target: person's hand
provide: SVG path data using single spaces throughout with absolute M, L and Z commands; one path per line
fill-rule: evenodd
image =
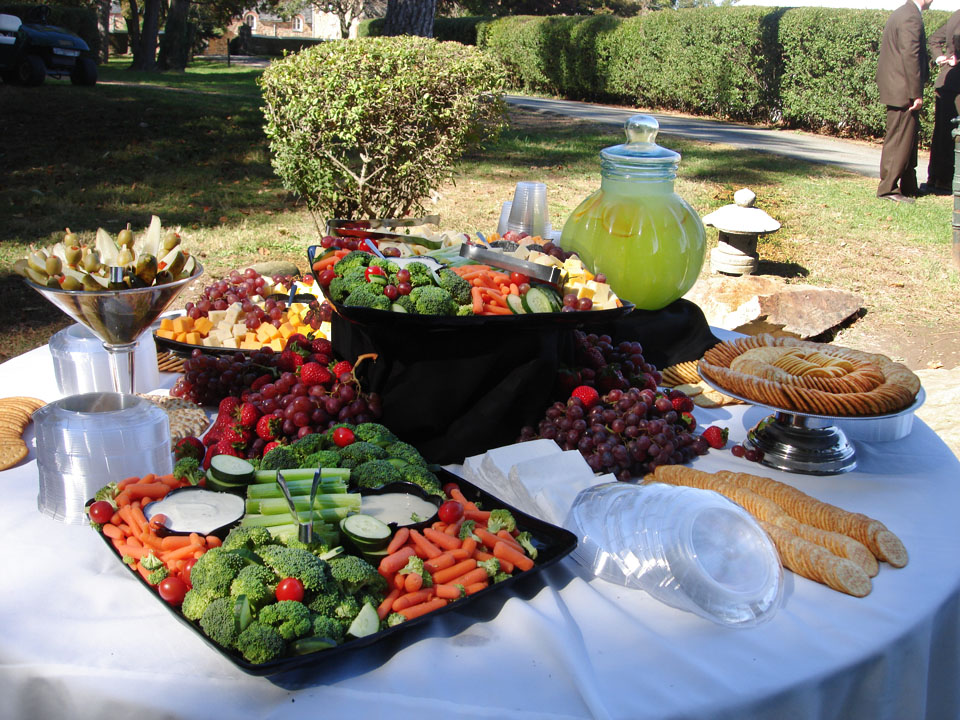
M 947 57 L 945 61 L 948 64 L 952 67 L 956 65 L 957 61 L 955 55 L 950 55 L 952 56 Z
M 918 97 L 912 101 L 912 103 L 909 108 L 909 111 L 913 112 L 919 110 L 922 105 L 922 98 Z
M 944 55 L 941 55 L 937 57 L 936 56 L 935 63 L 938 67 L 948 62 L 948 58 Z

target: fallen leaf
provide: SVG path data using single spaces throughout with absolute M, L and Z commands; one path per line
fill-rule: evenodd
M 901 281 L 894 281 L 889 284 L 890 287 L 897 288 L 902 288 L 906 285 Z
M 258 253 L 261 255 L 265 256 L 269 254 L 269 250 L 267 248 L 261 247 L 259 248 L 258 249 Z

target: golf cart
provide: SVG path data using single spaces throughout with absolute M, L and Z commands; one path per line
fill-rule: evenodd
M 69 30 L 47 24 L 48 8 L 39 5 L 24 23 L 15 15 L 0 14 L 0 74 L 5 82 L 31 86 L 41 84 L 47 75 L 59 77 L 67 75 L 74 84 L 93 85 L 97 82 L 97 66 L 89 54 L 89 47 L 83 39 Z

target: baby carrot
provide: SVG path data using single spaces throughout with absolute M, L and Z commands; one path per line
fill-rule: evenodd
M 222 542 L 220 538 L 214 535 L 209 535 L 204 538 L 206 547 L 208 549 L 221 546 Z
M 191 537 L 184 535 L 169 535 L 161 539 L 161 548 L 165 551 L 175 550 L 191 544 Z
M 434 586 L 435 593 L 437 597 L 453 600 L 459 599 L 465 595 L 465 589 L 461 586 L 450 583 L 435 585 Z
M 153 473 L 146 473 L 140 480 L 140 484 L 149 484 L 153 483 L 156 479 L 156 475 Z
M 378 616 L 382 621 L 390 614 L 393 602 L 400 596 L 401 591 L 395 588 L 382 600 L 377 610 Z
M 493 553 L 495 557 L 507 560 L 513 564 L 522 571 L 530 570 L 534 566 L 534 562 L 528 557 L 518 552 L 505 542 L 500 540 L 493 548 Z
M 472 287 L 471 292 L 472 307 L 474 315 L 479 315 L 483 313 L 484 303 L 479 287 Z
M 479 581 L 466 586 L 465 590 L 465 594 L 469 596 L 489 586 L 489 581 Z
M 434 598 L 434 599 L 398 611 L 408 620 L 414 619 L 444 606 L 447 604 L 447 600 L 442 598 Z
M 492 315 L 509 315 L 514 313 L 508 306 L 494 303 L 484 303 L 483 308 L 483 314 Z
M 443 531 L 446 534 L 455 536 L 459 536 L 460 529 L 462 525 L 464 519 L 462 515 L 456 522 L 448 524 Z
M 504 573 L 511 574 L 515 568 L 511 562 L 502 558 L 496 558 L 499 560 L 501 569 Z M 479 562 L 485 561 L 495 557 L 491 554 L 481 551 L 477 551 L 474 555 L 475 559 Z
M 109 523 L 102 525 L 102 531 L 104 535 L 113 539 L 122 539 L 125 537 L 123 532 L 115 525 Z
M 407 576 L 397 573 L 394 577 L 392 583 L 395 589 L 402 593 L 405 592 L 405 582 Z
M 191 544 L 164 553 L 163 558 L 166 563 L 180 559 L 192 557 L 197 550 L 203 549 L 201 545 L 195 544 Z
M 415 554 L 414 549 L 407 544 L 395 552 L 390 554 L 383 558 L 379 564 L 378 569 L 381 575 L 387 577 L 395 573 L 404 567 L 411 556 Z
M 432 573 L 451 567 L 456 564 L 457 560 L 450 552 L 444 552 L 438 557 L 429 559 L 424 562 L 425 569 Z
M 457 561 L 465 560 L 473 556 L 468 550 L 467 550 L 462 547 L 448 551 L 451 556 Z
M 462 541 L 461 548 L 469 554 L 468 556 L 473 556 L 475 552 L 478 545 L 477 541 L 470 536 Z
M 394 553 L 406 544 L 409 538 L 409 528 L 405 527 L 401 527 L 396 532 L 387 547 L 388 555 Z
M 432 542 L 437 546 L 445 550 L 452 550 L 461 547 L 461 542 L 459 538 L 450 536 L 431 528 L 425 528 L 423 532 L 424 537 Z
M 467 587 L 474 583 L 481 582 L 485 582 L 489 580 L 489 576 L 484 568 L 478 567 L 448 582 L 451 584 Z
M 477 562 L 472 557 L 459 562 L 455 565 L 437 572 L 433 574 L 433 579 L 436 584 L 440 584 L 447 583 L 477 567 Z
M 497 531 L 497 537 L 507 542 L 515 549 L 519 552 L 526 554 L 526 552 L 523 548 L 508 531 L 504 530 Z
M 464 518 L 470 520 L 483 524 L 487 523 L 490 515 L 490 511 L 484 511 L 477 509 L 475 506 L 471 508 L 465 508 L 464 513 Z
M 484 528 L 475 527 L 474 532 L 483 544 L 492 551 L 492 550 L 498 542 L 502 542 L 502 540 Z
M 410 536 L 411 540 L 417 549 L 422 550 L 428 558 L 433 558 L 439 556 L 443 551 L 430 540 L 425 537 L 415 529 L 410 529 Z
M 401 595 L 393 602 L 392 609 L 395 613 L 414 605 L 428 601 L 434 596 L 434 592 L 432 588 L 428 588 Z
M 132 500 L 148 498 L 152 500 L 158 499 L 163 497 L 172 489 L 167 485 L 161 482 L 154 482 L 152 483 L 140 483 L 132 485 L 124 491 L 129 493 Z
M 451 499 L 461 503 L 465 510 L 478 510 L 476 504 L 465 497 L 457 485 L 451 485 L 448 494 Z
M 404 590 L 408 593 L 416 592 L 422 588 L 423 584 L 423 578 L 420 574 L 413 572 L 401 577 L 405 577 L 404 586 Z
M 117 483 L 118 489 L 122 490 L 131 484 L 140 482 L 140 478 L 136 476 L 132 476 L 122 480 Z

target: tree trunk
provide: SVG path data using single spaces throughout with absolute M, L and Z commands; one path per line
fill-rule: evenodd
M 160 43 L 158 62 L 160 69 L 165 70 L 183 71 L 189 62 L 191 54 L 193 37 L 192 26 L 187 21 L 190 4 L 190 0 L 171 0 L 166 20 L 164 36 Z
M 384 35 L 388 36 L 407 35 L 415 35 L 425 37 L 433 37 L 433 26 L 436 7 L 436 0 L 388 0 L 384 29 Z
M 100 0 L 97 6 L 98 32 L 101 40 L 99 59 L 100 63 L 105 63 L 109 60 L 110 44 L 110 16 L 111 0 Z
M 159 29 L 160 0 L 144 0 L 143 11 L 143 24 L 138 43 L 134 50 L 134 59 L 130 69 L 145 71 L 157 71 L 156 57 Z
M 133 56 L 132 68 L 137 65 L 140 49 L 140 23 L 139 8 L 136 0 L 124 0 L 122 6 L 128 34 L 128 47 Z

